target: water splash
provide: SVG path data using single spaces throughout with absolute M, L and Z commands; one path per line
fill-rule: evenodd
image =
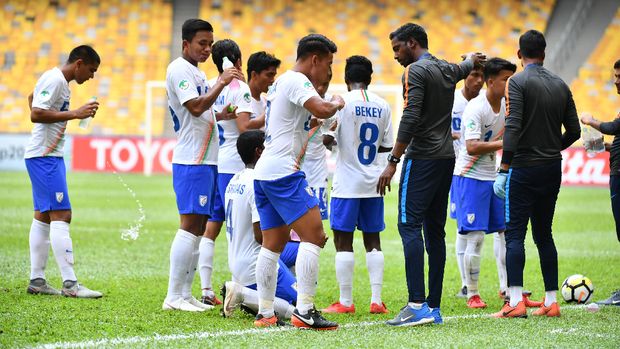
M 138 207 L 138 211 L 140 216 L 134 222 L 129 224 L 129 228 L 121 230 L 121 239 L 128 241 L 133 240 L 135 241 L 140 235 L 140 231 L 146 218 L 144 207 L 140 201 L 137 197 L 135 191 L 131 189 L 117 172 L 113 170 L 113 172 L 117 177 L 119 181 L 127 190 L 131 195 L 135 201 Z

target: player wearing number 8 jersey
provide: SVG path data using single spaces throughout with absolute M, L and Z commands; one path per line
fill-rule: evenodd
M 380 175 L 384 165 L 379 157 L 379 153 L 390 151 L 393 145 L 393 139 L 390 108 L 388 103 L 377 95 L 367 90 L 371 80 L 372 64 L 365 56 L 353 56 L 346 59 L 345 78 L 349 92 L 343 95 L 345 106 L 337 115 L 337 125 L 335 137 L 341 145 L 337 157 L 332 190 L 330 224 L 334 234 L 334 241 L 337 253 L 335 259 L 336 276 L 340 287 L 340 300 L 323 311 L 337 313 L 355 313 L 352 297 L 352 286 L 354 266 L 353 235 L 356 228 L 362 231 L 366 250 L 366 262 L 369 274 L 372 293 L 370 308 L 370 313 L 388 313 L 381 299 L 381 291 L 383 279 L 384 256 L 381 249 L 379 233 L 385 229 L 383 197 L 375 191 L 376 178 Z

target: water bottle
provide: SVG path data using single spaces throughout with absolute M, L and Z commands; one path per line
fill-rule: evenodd
M 234 66 L 234 64 L 230 61 L 228 57 L 224 56 L 223 59 L 222 68 L 225 69 L 233 68 Z M 228 86 L 232 89 L 236 89 L 240 87 L 239 82 L 237 79 L 233 79 Z
M 582 140 L 587 156 L 591 158 L 596 156 L 597 153 L 600 153 L 605 151 L 603 136 L 599 131 L 595 129 L 590 126 L 584 126 L 582 129 Z
M 88 118 L 81 119 L 79 123 L 79 127 L 82 129 L 87 129 L 93 117 L 86 117 Z M 94 102 L 98 99 L 97 98 L 96 96 L 92 96 L 89 100 L 89 104 L 90 102 Z

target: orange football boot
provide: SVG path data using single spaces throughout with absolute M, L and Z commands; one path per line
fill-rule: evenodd
M 560 317 L 560 308 L 557 302 L 553 302 L 549 307 L 543 305 L 538 309 L 532 312 L 533 317 L 534 316 L 539 316 L 556 317 Z
M 491 315 L 492 317 L 499 318 L 527 318 L 527 310 L 525 305 L 523 301 L 521 301 L 515 307 L 511 307 L 507 301 L 500 311 Z
M 373 314 L 385 314 L 390 313 L 385 305 L 385 303 L 381 302 L 381 304 L 375 303 L 371 303 L 370 308 L 370 313 Z
M 345 306 L 339 302 L 335 302 L 328 307 L 322 310 L 322 312 L 327 313 L 355 313 L 355 308 L 354 304 L 351 304 L 351 306 Z

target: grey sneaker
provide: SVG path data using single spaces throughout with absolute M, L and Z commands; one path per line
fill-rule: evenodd
M 65 281 L 61 292 L 63 296 L 67 297 L 80 298 L 100 298 L 104 295 L 100 292 L 91 290 L 75 281 Z
M 51 286 L 47 283 L 45 279 L 41 278 L 31 279 L 27 289 L 27 293 L 32 294 L 39 295 L 37 294 L 44 295 L 61 295 L 61 292 Z
M 620 306 L 620 289 L 614 291 L 610 297 L 604 300 L 596 302 L 597 304 L 602 305 L 611 305 Z

